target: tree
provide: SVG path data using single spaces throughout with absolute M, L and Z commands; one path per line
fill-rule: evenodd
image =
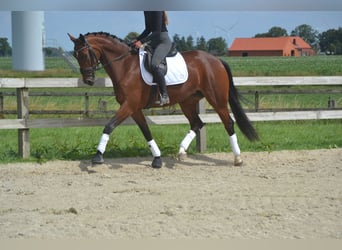
M 186 40 L 187 50 L 193 50 L 194 48 L 194 40 L 192 36 L 190 36 L 192 35 L 188 36 Z
M 298 36 L 302 38 L 305 41 L 314 49 L 317 51 L 319 50 L 319 41 L 318 37 L 319 33 L 318 31 L 313 29 L 311 26 L 306 24 L 303 24 L 298 26 L 291 32 L 291 36 Z
M 260 37 L 279 37 L 288 36 L 286 29 L 276 26 L 273 27 L 268 30 L 268 32 L 264 33 L 259 33 L 254 36 L 255 38 Z
M 0 56 L 11 56 L 12 54 L 12 49 L 9 44 L 7 38 L 0 38 Z
M 175 34 L 173 37 L 173 41 L 176 45 L 177 50 L 180 51 L 180 52 L 189 50 L 189 47 L 186 41 L 184 35 L 181 39 L 178 34 Z
M 339 29 L 330 29 L 326 31 L 321 33 L 319 36 L 319 43 L 321 51 L 322 51 L 328 54 L 336 54 L 341 55 L 342 53 L 342 27 L 337 28 Z
M 178 51 L 182 51 L 180 49 L 180 44 L 181 46 L 180 42 L 181 40 L 178 34 L 175 34 L 173 37 L 173 41 L 175 44 Z
M 208 41 L 208 51 L 213 54 L 216 55 L 224 55 L 226 52 L 227 48 L 227 44 L 225 40 L 221 37 L 217 37 L 219 38 L 213 38 Z
M 196 49 L 199 50 L 207 51 L 207 43 L 204 37 L 202 36 L 199 38 L 197 38 L 196 45 Z
M 55 48 L 57 47 L 47 47 L 43 48 L 44 55 L 47 57 L 58 57 L 63 53 L 63 49 L 61 47 Z
M 139 35 L 139 33 L 135 32 L 132 32 L 128 33 L 124 39 L 127 43 L 128 43 L 132 41 L 138 37 Z

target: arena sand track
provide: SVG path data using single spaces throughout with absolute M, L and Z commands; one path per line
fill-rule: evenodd
M 131 158 L 107 159 L 104 165 L 93 167 L 86 161 L 53 161 L 42 164 L 29 163 L 7 164 L 0 164 L 0 239 L 17 238 L 51 239 L 70 238 L 89 239 L 106 238 L 138 239 L 142 238 L 179 239 L 189 238 L 196 239 L 268 238 L 342 239 L 342 149 L 323 150 L 244 153 L 244 167 L 232 167 L 232 153 L 199 154 L 190 156 L 184 163 L 172 158 L 164 158 L 165 166 L 157 171 L 149 167 L 151 158 Z

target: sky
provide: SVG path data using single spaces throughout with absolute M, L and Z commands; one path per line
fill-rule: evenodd
M 196 0 L 196 5 L 189 5 L 195 0 L 173 0 L 171 5 L 166 4 L 170 21 L 168 28 L 171 37 L 175 34 L 186 37 L 190 35 L 195 39 L 202 36 L 207 40 L 217 37 L 224 37 L 229 47 L 236 37 L 252 37 L 258 33 L 266 33 L 271 27 L 278 26 L 287 30 L 288 34 L 299 25 L 304 24 L 311 25 L 313 29 L 321 32 L 342 27 L 342 0 L 313 1 L 305 0 L 272 1 L 266 0 L 241 0 L 237 1 L 221 0 Z M 18 5 L 19 0 L 0 0 L 0 37 L 7 37 L 11 45 L 12 38 L 11 29 L 11 11 L 37 11 L 44 11 L 44 22 L 46 42 L 46 46 L 57 46 L 67 50 L 72 50 L 73 45 L 69 39 L 67 33 L 77 36 L 81 33 L 104 31 L 123 38 L 130 32 L 142 32 L 144 28 L 144 22 L 141 3 L 146 3 L 144 9 L 153 9 L 166 2 L 161 0 L 124 0 L 129 5 L 122 5 L 123 1 L 105 0 L 90 1 L 86 0 L 61 0 L 57 1 L 27 0 Z M 182 3 L 177 5 L 178 1 Z

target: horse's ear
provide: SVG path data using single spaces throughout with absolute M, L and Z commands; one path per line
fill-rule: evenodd
M 71 35 L 72 34 L 67 33 L 71 41 L 75 42 L 77 39 Z
M 80 34 L 79 36 L 79 40 L 83 42 L 85 41 L 85 38 L 83 34 Z

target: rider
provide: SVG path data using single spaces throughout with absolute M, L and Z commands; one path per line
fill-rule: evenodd
M 144 43 L 149 42 L 154 50 L 151 63 L 152 67 L 152 73 L 154 81 L 158 84 L 160 93 L 160 106 L 170 103 L 164 76 L 159 66 L 170 50 L 172 43 L 167 30 L 168 19 L 165 11 L 144 11 L 145 23 L 145 30 L 139 35 L 134 43 L 135 47 L 140 48 Z

